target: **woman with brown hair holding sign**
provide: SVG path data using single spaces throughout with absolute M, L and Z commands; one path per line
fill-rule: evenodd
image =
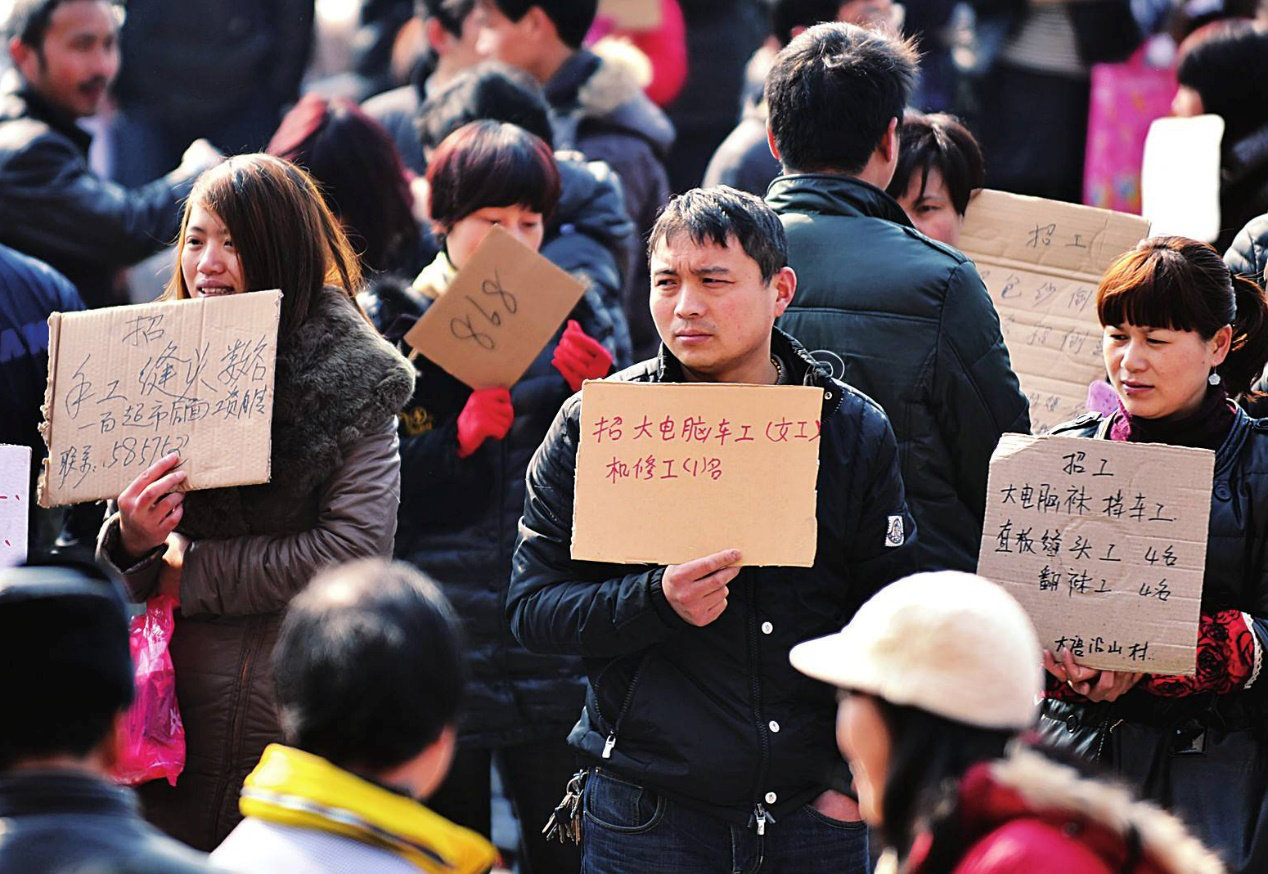
M 1119 399 L 1119 410 L 1108 418 L 1094 412 L 1052 431 L 1069 436 L 1205 448 L 1216 453 L 1195 677 L 1157 676 L 1095 670 L 1077 665 L 1068 651 L 1044 654 L 1049 677 L 1044 713 L 1047 733 L 1101 759 L 1145 794 L 1173 810 L 1238 873 L 1268 871 L 1268 680 L 1260 676 L 1268 627 L 1268 420 L 1252 420 L 1232 402 L 1248 391 L 1268 362 L 1268 303 L 1258 285 L 1231 275 L 1217 253 L 1208 245 L 1180 237 L 1157 237 L 1144 241 L 1112 264 L 1096 292 L 1107 372 Z
M 141 601 L 162 590 L 181 601 L 171 648 L 187 745 L 186 766 L 174 788 L 158 780 L 139 789 L 149 818 L 172 835 L 201 850 L 212 850 L 238 822 L 238 791 L 266 745 L 281 738 L 274 707 L 269 659 L 283 609 L 320 568 L 361 557 L 390 555 L 399 490 L 396 415 L 412 393 L 414 370 L 373 328 L 352 298 L 361 280 L 356 258 L 314 184 L 301 169 L 265 154 L 231 159 L 201 176 L 189 197 L 178 241 L 179 264 L 163 299 L 180 300 L 282 289 L 271 434 L 271 482 L 262 485 L 183 492 L 184 475 L 174 454 L 159 461 L 125 488 L 102 531 L 98 557 L 121 573 L 132 596 Z
M 471 681 L 459 731 L 458 751 L 448 779 L 428 803 L 439 814 L 488 836 L 490 832 L 490 767 L 495 762 L 523 827 L 521 871 L 565 874 L 580 865 L 575 848 L 545 841 L 540 832 L 577 762 L 564 741 L 581 708 L 585 686 L 579 659 L 528 654 L 512 637 L 504 611 L 519 518 L 523 509 L 527 465 L 563 402 L 587 380 L 607 376 L 614 362 L 617 341 L 612 329 L 623 314 L 605 309 L 601 297 L 590 289 L 515 385 L 472 390 L 428 358 L 425 349 L 413 350 L 418 371 L 417 391 L 401 418 L 402 496 L 395 556 L 419 568 L 440 585 L 464 623 Z M 477 120 L 445 137 L 430 157 L 427 177 L 431 220 L 443 250 L 414 282 L 409 301 L 389 300 L 381 283 L 365 305 L 389 338 L 400 340 L 420 315 L 444 294 L 495 225 L 536 251 L 560 198 L 560 177 L 552 151 L 542 139 L 512 124 Z M 506 313 L 533 308 L 536 289 L 504 285 Z M 414 313 L 394 319 L 391 313 L 409 309 Z

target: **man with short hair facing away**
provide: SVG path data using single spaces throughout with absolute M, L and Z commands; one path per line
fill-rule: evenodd
M 411 566 L 374 559 L 356 562 L 322 572 L 289 606 L 273 652 L 274 681 L 285 744 L 270 744 L 242 788 L 240 807 L 245 818 L 211 856 L 217 864 L 238 872 L 305 874 L 343 872 L 483 874 L 496 862 L 496 850 L 479 835 L 449 822 L 420 803 L 444 781 L 456 745 L 454 724 L 465 681 L 456 617 L 438 587 Z
M 759 198 L 725 187 L 693 190 L 671 201 L 650 235 L 651 310 L 663 343 L 659 356 L 609 378 L 644 383 L 692 382 L 814 386 L 824 391 L 817 486 L 817 551 L 813 568 L 747 567 L 735 548 L 669 567 L 619 565 L 572 560 L 570 550 L 581 395 L 566 402 L 529 468 L 526 500 L 507 608 L 513 631 L 529 650 L 584 656 L 589 684 L 586 705 L 568 740 L 591 768 L 584 794 L 582 870 L 596 874 L 659 871 L 725 872 L 760 869 L 765 872 L 867 872 L 867 837 L 833 740 L 835 704 L 831 691 L 801 679 L 788 663 L 788 649 L 807 635 L 840 627 L 870 595 L 903 573 L 914 525 L 906 512 L 893 435 L 882 411 L 871 401 L 828 376 L 793 339 L 773 326 L 793 298 L 797 277 L 787 265 L 783 228 Z M 717 508 L 717 512 L 762 512 L 760 494 L 752 507 Z
M 888 413 L 898 440 L 909 504 L 921 532 L 916 557 L 918 569 L 975 571 L 984 513 L 989 459 L 1003 432 L 1030 433 L 1028 403 L 1011 368 L 997 314 L 975 265 L 960 252 L 920 234 L 894 198 L 885 193 L 899 157 L 898 129 L 918 70 L 913 44 L 881 31 L 834 23 L 814 26 L 792 40 L 779 56 L 766 81 L 770 146 L 786 173 L 773 182 L 765 199 L 781 218 L 788 235 L 789 259 L 801 278 L 798 298 L 780 322 L 839 377 L 878 402 Z
M 99 113 L 119 68 L 118 32 L 121 5 L 113 0 L 15 0 L 7 22 L 8 50 L 14 67 L 0 81 L 0 242 L 46 262 L 72 281 L 90 308 L 125 302 L 114 288 L 115 271 L 139 261 L 168 245 L 177 234 L 181 203 L 199 172 L 221 160 L 220 154 L 203 139 L 191 144 L 177 170 L 141 188 L 128 189 L 97 176 L 88 165 L 88 151 L 92 137 L 75 122 Z
M 615 40 L 604 40 L 591 51 L 581 45 L 596 16 L 597 0 L 480 0 L 483 17 L 477 47 L 481 54 L 525 70 L 541 83 L 551 110 L 554 149 L 580 151 L 588 160 L 606 162 L 620 176 L 627 211 L 641 239 L 645 239 L 670 193 L 664 162 L 675 137 L 671 121 L 642 93 L 647 60 L 636 48 Z M 625 271 L 624 299 L 636 359 L 654 353 L 658 340 L 644 303 L 648 280 L 645 262 L 636 255 L 631 269 Z
M 106 874 L 192 874 L 214 870 L 203 855 L 166 836 L 143 820 L 133 792 L 110 781 L 109 772 L 116 762 L 119 726 L 134 696 L 127 607 L 120 589 L 94 566 L 66 562 L 0 570 L 0 664 L 4 665 L 5 708 L 0 723 L 0 872 L 7 874 L 68 874 L 73 871 Z

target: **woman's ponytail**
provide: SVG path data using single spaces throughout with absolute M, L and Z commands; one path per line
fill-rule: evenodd
M 1245 277 L 1233 275 L 1232 280 L 1236 306 L 1236 316 L 1231 347 L 1226 359 L 1217 369 L 1225 384 L 1228 394 L 1233 397 L 1244 395 L 1254 398 L 1260 396 L 1254 389 L 1268 362 L 1268 299 L 1260 286 Z

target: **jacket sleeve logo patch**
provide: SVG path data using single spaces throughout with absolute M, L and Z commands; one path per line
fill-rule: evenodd
M 888 517 L 888 526 L 885 541 L 885 546 L 891 548 L 899 547 L 903 545 L 905 541 L 904 522 L 902 515 L 892 515 Z

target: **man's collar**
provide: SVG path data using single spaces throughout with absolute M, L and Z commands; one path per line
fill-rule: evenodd
M 579 49 L 566 60 L 543 87 L 543 92 L 549 105 L 556 109 L 566 109 L 578 103 L 580 89 L 600 67 L 602 62 L 598 56 L 587 50 Z
M 771 352 L 790 370 L 789 377 L 792 384 L 826 386 L 831 379 L 823 366 L 813 358 L 799 342 L 778 327 L 772 327 Z M 660 382 L 685 382 L 685 376 L 682 365 L 662 341 L 658 351 L 656 379 Z
M 92 142 L 92 135 L 77 124 L 76 118 L 46 99 L 14 69 L 4 76 L 3 84 L 5 92 L 14 94 L 25 103 L 27 116 L 43 122 L 72 141 L 78 148 L 86 154 Z

